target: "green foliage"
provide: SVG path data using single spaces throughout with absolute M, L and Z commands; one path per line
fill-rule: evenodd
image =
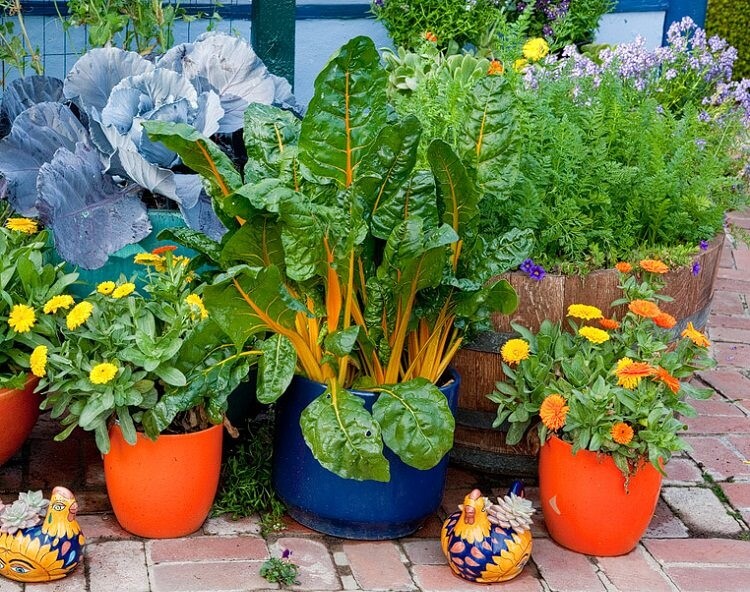
M 281 384 L 293 369 L 328 388 L 302 412 L 301 425 L 306 442 L 323 466 L 345 478 L 389 480 L 389 467 L 382 450 L 385 444 L 409 465 L 425 470 L 437 464 L 452 445 L 454 422 L 444 396 L 436 387 L 467 330 L 487 328 L 491 312 L 511 312 L 517 304 L 516 294 L 506 281 L 487 282 L 522 261 L 529 239 L 518 233 L 487 240 L 478 233 L 483 160 L 468 167 L 449 145 L 437 139 L 424 148 L 422 167 L 418 165 L 421 128 L 415 117 L 388 117 L 385 73 L 371 39 L 354 38 L 333 56 L 316 80 L 314 97 L 300 126 L 277 108 L 251 108 L 245 121 L 249 160 L 243 185 L 226 194 L 219 181 L 229 179 L 224 166 L 213 160 L 212 142 L 171 123 L 145 122 L 146 132 L 182 156 L 183 161 L 205 177 L 217 210 L 244 223 L 226 235 L 218 262 L 226 271 L 204 293 L 212 317 L 238 347 L 252 338 L 264 339 L 284 378 L 268 382 Z M 348 390 L 353 387 L 377 390 L 381 396 L 372 414 L 364 408 L 362 399 Z M 272 400 L 278 389 L 269 394 L 261 389 L 264 400 Z
M 4 21 L 0 25 L 0 60 L 4 64 L 4 77 L 14 70 L 18 71 L 20 75 L 24 75 L 28 66 L 37 74 L 43 74 L 44 68 L 42 57 L 39 47 L 33 44 L 28 34 L 24 21 L 22 4 L 20 0 L 0 0 L 0 9 L 5 17 Z
M 88 34 L 89 45 L 93 47 L 103 47 L 110 44 L 138 52 L 143 55 L 154 53 L 163 53 L 174 45 L 174 23 L 181 21 L 185 22 L 203 18 L 210 19 L 209 29 L 220 18 L 216 12 L 210 15 L 188 15 L 179 3 L 163 2 L 163 0 L 67 0 L 68 16 L 63 19 L 63 25 L 66 30 L 72 27 L 85 26 Z
M 750 4 L 745 0 L 709 0 L 706 21 L 706 30 L 709 35 L 717 35 L 727 40 L 729 44 L 738 50 L 738 58 L 734 66 L 735 79 L 750 78 Z
M 270 558 L 264 562 L 261 566 L 259 573 L 263 578 L 270 582 L 291 586 L 299 583 L 297 579 L 299 567 L 288 559 L 288 557 Z M 291 554 L 287 549 L 286 553 Z
M 530 1 L 523 12 L 532 12 L 528 29 L 528 37 L 545 37 L 552 40 L 555 46 L 561 48 L 571 44 L 581 45 L 592 41 L 602 16 L 610 12 L 616 4 L 613 0 L 569 0 L 567 11 L 558 9 L 562 14 L 560 18 L 550 19 L 546 14 L 541 2 L 534 3 Z M 552 11 L 565 2 L 558 0 L 551 0 L 544 3 L 546 9 Z M 510 19 L 514 19 L 514 9 L 519 5 L 516 1 L 511 2 Z

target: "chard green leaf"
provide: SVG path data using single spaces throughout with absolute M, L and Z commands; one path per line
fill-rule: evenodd
M 277 400 L 285 391 L 289 385 L 294 375 L 297 359 L 296 350 L 289 339 L 279 334 L 275 334 L 258 344 L 258 349 L 263 352 L 258 361 L 258 376 L 256 393 L 259 403 L 270 404 Z
M 382 455 L 383 443 L 380 426 L 365 408 L 363 399 L 343 389 L 338 389 L 335 398 L 329 388 L 302 411 L 300 424 L 305 441 L 315 457 L 323 467 L 343 478 L 388 482 L 390 477 L 388 460 Z
M 253 103 L 246 108 L 244 115 L 244 138 L 248 159 L 243 172 L 247 183 L 254 183 L 266 178 L 274 178 L 293 182 L 294 166 L 301 125 L 300 120 L 291 112 L 268 105 Z
M 219 243 L 199 231 L 189 228 L 172 227 L 163 229 L 158 235 L 158 239 L 162 241 L 171 241 L 202 254 L 209 258 L 212 262 L 218 262 L 221 251 L 221 247 Z
M 357 339 L 359 335 L 359 326 L 354 326 L 333 333 L 326 336 L 324 343 L 325 349 L 336 356 L 345 356 L 350 354 L 356 345 Z
M 259 216 L 250 223 L 244 224 L 236 231 L 231 236 L 226 242 L 221 252 L 220 260 L 225 266 L 230 266 L 236 263 L 243 263 L 250 267 L 261 268 L 274 265 L 283 271 L 285 265 L 283 248 L 281 241 L 281 233 L 278 223 L 265 216 Z
M 438 464 L 453 445 L 453 434 L 455 422 L 445 396 L 435 385 L 422 377 L 402 383 L 378 388 L 379 396 L 373 407 L 373 415 L 382 428 L 385 444 L 399 456 L 403 462 L 420 470 L 427 470 Z
M 171 386 L 182 387 L 186 385 L 187 381 L 185 376 L 181 371 L 176 368 L 171 366 L 160 365 L 152 371 L 165 383 Z
M 333 182 L 343 189 L 352 186 L 358 175 L 357 168 L 386 121 L 386 89 L 387 75 L 380 62 L 380 56 L 372 40 L 366 37 L 360 36 L 351 40 L 332 57 L 316 79 L 314 95 L 309 104 L 307 114 L 302 123 L 299 142 L 299 160 L 315 177 Z

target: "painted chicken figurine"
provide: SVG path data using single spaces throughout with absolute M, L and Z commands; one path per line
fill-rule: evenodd
M 46 513 L 41 524 L 15 529 L 6 529 L 6 532 L 0 531 L 0 575 L 21 582 L 44 582 L 63 578 L 79 564 L 82 556 L 85 540 L 76 518 L 78 505 L 72 493 L 64 487 L 55 487 L 52 493 Z
M 519 575 L 531 556 L 532 540 L 530 529 L 532 509 L 531 503 L 523 498 L 523 486 L 519 480 L 512 485 L 508 495 L 491 505 L 477 488 L 467 495 L 459 510 L 449 516 L 442 527 L 441 536 L 442 549 L 454 574 L 468 581 L 480 583 L 493 583 L 507 581 Z

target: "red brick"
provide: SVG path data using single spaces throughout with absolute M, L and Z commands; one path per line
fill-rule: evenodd
M 744 316 L 730 316 L 719 314 L 711 314 L 708 323 L 709 327 L 724 327 L 741 329 L 745 330 L 750 329 L 750 317 Z
M 81 528 L 88 541 L 103 540 L 117 540 L 134 538 L 134 536 L 123 529 L 119 524 L 113 514 L 91 514 L 78 516 L 78 521 Z
M 712 348 L 713 355 L 717 362 L 718 366 L 733 367 L 745 369 L 750 366 L 750 345 L 746 344 L 731 344 L 719 342 L 713 343 Z
M 685 438 L 694 450 L 689 453 L 694 460 L 703 465 L 704 469 L 712 475 L 715 479 L 724 480 L 731 476 L 744 475 L 750 475 L 750 465 L 743 464 L 743 458 L 718 437 L 697 436 Z
M 688 529 L 678 517 L 676 517 L 664 500 L 660 499 L 658 503 L 653 516 L 644 536 L 656 538 L 684 538 L 688 536 Z
M 750 543 L 744 541 L 713 538 L 715 539 L 676 539 L 668 540 L 646 539 L 644 544 L 648 551 L 659 561 L 664 564 L 688 563 L 693 564 L 718 564 L 735 565 L 744 567 L 750 563 Z
M 309 536 L 322 536 L 321 534 L 299 523 L 287 515 L 285 515 L 283 519 L 284 527 L 284 533 L 289 534 Z
M 406 540 L 402 541 L 402 546 L 409 560 L 412 564 L 425 565 L 441 565 L 445 564 L 446 560 L 441 548 L 440 540 L 436 539 L 418 539 L 416 540 Z
M 218 562 L 200 562 L 173 564 L 163 564 L 152 566 L 150 570 L 152 586 L 152 592 L 205 592 L 227 590 L 227 591 L 269 589 L 277 589 L 279 585 L 268 582 L 259 575 L 259 569 L 263 562 L 250 562 L 246 561 Z
M 150 563 L 173 562 L 181 562 L 223 560 L 266 560 L 269 555 L 266 543 L 262 538 L 249 536 L 239 537 L 230 537 L 200 536 L 196 537 L 148 541 L 147 546 L 147 557 Z
M 483 589 L 480 585 L 466 581 L 454 575 L 447 565 L 417 565 L 412 568 L 415 582 L 423 592 L 476 592 Z M 532 573 L 527 566 L 521 574 L 512 580 L 497 585 L 498 590 L 505 592 L 540 592 L 542 588 L 541 582 Z M 488 591 L 494 588 L 483 588 Z
M 694 418 L 688 418 L 685 420 L 690 434 L 720 434 L 741 433 L 745 434 L 750 433 L 750 417 L 742 415 L 738 417 L 718 416 L 701 416 Z
M 143 542 L 137 541 L 111 541 L 89 544 L 86 548 L 86 555 L 89 572 L 89 587 L 91 592 L 111 592 L 116 591 L 141 592 L 149 592 L 149 583 Z
M 745 417 L 745 414 L 733 403 L 719 395 L 714 395 L 710 400 L 690 400 L 689 404 L 695 408 L 699 415 L 699 419 L 706 416 L 730 416 Z
M 714 286 L 715 291 L 725 291 L 746 294 L 750 294 L 750 282 L 740 280 L 735 278 L 717 277 Z M 726 273 L 737 272 L 737 270 L 726 269 L 722 269 L 719 271 Z M 746 272 L 743 272 L 746 278 L 747 277 Z
M 653 559 L 648 558 L 642 547 L 638 546 L 635 550 L 625 556 L 600 558 L 596 559 L 600 567 L 610 581 L 614 584 L 617 589 L 632 592 L 668 592 L 672 590 L 664 573 L 657 565 L 653 565 Z
M 744 306 L 741 298 L 741 294 L 735 292 L 721 291 L 716 291 L 713 296 L 713 300 L 711 306 L 711 314 L 740 315 L 744 313 Z
M 711 341 L 716 342 L 746 343 L 750 343 L 750 330 L 726 327 L 714 327 L 709 324 L 708 335 Z
M 670 567 L 666 570 L 670 577 L 677 586 L 681 592 L 746 592 L 750 586 L 750 568 L 704 567 L 682 567 Z
M 721 486 L 731 503 L 736 508 L 750 508 L 750 483 L 722 483 Z
M 750 278 L 748 278 L 748 270 L 738 269 L 728 269 L 720 269 L 717 273 L 717 279 L 730 280 L 740 282 L 747 282 Z M 719 292 L 718 288 L 716 291 Z
M 665 467 L 667 475 L 666 480 L 672 482 L 698 482 L 702 481 L 702 474 L 695 462 L 688 458 L 674 458 L 669 461 Z
M 737 449 L 743 461 L 746 460 L 750 460 L 750 439 L 746 436 L 738 436 L 730 435 L 726 438 L 729 441 L 730 445 Z M 748 464 L 743 466 L 749 466 Z
M 750 270 L 750 252 L 744 247 L 740 249 L 734 249 L 732 252 L 732 261 L 734 265 L 737 269 L 744 270 Z
M 750 398 L 750 379 L 747 378 L 737 370 L 714 370 L 701 372 L 699 377 L 723 395 L 729 399 L 736 399 L 745 397 Z
M 606 589 L 596 574 L 596 569 L 592 562 L 584 555 L 565 549 L 549 539 L 542 539 L 533 541 L 532 558 L 537 566 L 542 577 L 552 589 L 561 592 L 569 591 L 573 592 L 602 591 Z
M 71 438 L 61 442 L 56 442 L 52 440 L 39 440 L 31 442 L 28 483 L 29 489 L 43 489 L 46 495 L 54 486 L 62 485 L 67 487 L 75 492 L 76 485 L 81 482 L 82 469 L 81 446 L 79 441 Z
M 292 537 L 285 537 L 277 540 L 273 547 L 272 556 L 280 556 L 283 549 L 289 549 L 292 553 L 291 560 L 300 567 L 299 580 L 301 586 L 294 588 L 301 590 L 340 590 L 341 586 L 332 560 L 326 547 L 321 541 Z
M 411 588 L 413 584 L 408 571 L 401 559 L 399 550 L 395 544 L 389 541 L 382 542 L 348 543 L 344 544 L 343 549 L 347 556 L 353 574 L 360 587 L 365 590 L 387 590 L 392 589 L 401 590 Z
M 203 533 L 209 535 L 221 535 L 225 536 L 234 535 L 259 535 L 261 530 L 258 516 L 254 515 L 246 518 L 236 519 L 232 519 L 230 515 L 224 515 L 210 518 L 203 524 Z

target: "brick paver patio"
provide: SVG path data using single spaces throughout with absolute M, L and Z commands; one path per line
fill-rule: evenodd
M 23 452 L 0 470 L 0 494 L 7 499 L 20 490 L 43 488 L 46 492 L 59 483 L 73 488 L 83 512 L 79 520 L 89 541 L 84 565 L 68 578 L 55 583 L 26 585 L 33 592 L 136 592 L 277 590 L 257 573 L 262 561 L 288 547 L 300 569 L 300 585 L 289 589 L 311 591 L 355 590 L 436 591 L 474 591 L 483 589 L 453 577 L 440 552 L 438 538 L 441 521 L 476 484 L 486 493 L 503 494 L 505 488 L 487 478 L 452 467 L 440 516 L 431 518 L 413 537 L 388 542 L 352 542 L 319 535 L 289 520 L 287 529 L 263 540 L 257 518 L 235 521 L 224 518 L 210 518 L 199 533 L 183 539 L 143 540 L 124 532 L 111 514 L 104 488 L 101 461 L 92 440 L 85 438 L 58 443 L 51 441 L 57 427 L 42 416 Z M 717 391 L 713 399 L 696 404 L 701 415 L 690 422 L 689 440 L 694 451 L 670 462 L 656 515 L 642 543 L 630 555 L 613 558 L 588 557 L 565 550 L 547 538 L 541 516 L 536 519 L 533 560 L 518 579 L 494 588 L 511 591 L 729 592 L 750 590 L 750 463 L 750 397 L 750 249 L 726 243 L 708 330 L 719 366 L 700 378 Z M 0 592 L 21 592 L 24 586 L 0 578 Z M 733 222 L 750 229 L 750 214 L 734 215 Z M 532 487 L 526 493 L 535 500 L 536 489 Z

